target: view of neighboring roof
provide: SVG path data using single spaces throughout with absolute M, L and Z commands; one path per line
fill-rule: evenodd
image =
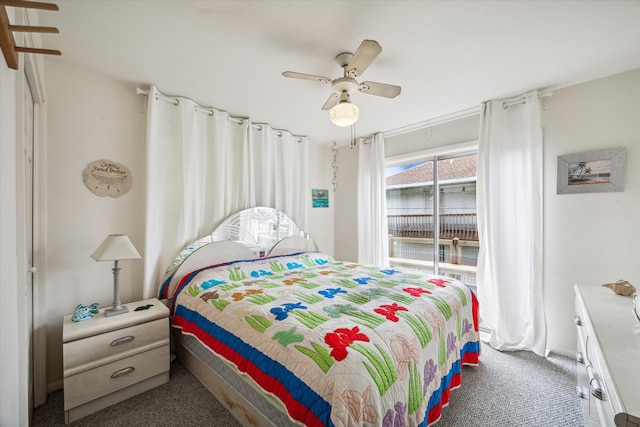
M 477 154 L 472 155 L 443 160 L 439 160 L 438 167 L 439 177 L 440 181 L 452 179 L 469 178 L 475 178 L 477 167 Z M 433 181 L 433 161 L 428 161 L 387 177 L 386 182 L 386 186 L 398 186 Z

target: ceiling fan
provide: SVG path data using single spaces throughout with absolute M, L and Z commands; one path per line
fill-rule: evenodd
M 326 84 L 331 82 L 332 92 L 322 108 L 324 110 L 330 110 L 330 119 L 336 126 L 350 126 L 358 120 L 359 114 L 359 108 L 350 102 L 350 95 L 356 91 L 368 94 L 390 98 L 394 98 L 400 94 L 402 87 L 393 85 L 367 81 L 360 83 L 354 78 L 363 74 L 369 66 L 382 50 L 381 46 L 375 40 L 364 40 L 357 49 L 355 53 L 343 52 L 336 56 L 335 60 L 343 70 L 343 77 L 335 79 L 326 77 L 289 71 L 282 72 L 283 76 L 320 82 Z

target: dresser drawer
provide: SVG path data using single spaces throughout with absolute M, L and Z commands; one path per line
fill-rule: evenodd
M 64 363 L 63 367 L 65 377 L 107 362 L 114 358 L 119 358 L 119 355 L 129 355 L 139 351 L 144 351 L 152 347 L 168 343 L 169 333 L 169 327 L 168 318 L 165 318 L 121 329 L 66 343 L 63 346 Z
M 159 374 L 170 371 L 170 360 L 169 345 L 160 347 L 119 360 L 73 375 L 64 378 L 64 408 L 72 408 L 119 390 Z

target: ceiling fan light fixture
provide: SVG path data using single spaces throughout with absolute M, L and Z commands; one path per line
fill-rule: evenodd
M 358 120 L 359 116 L 359 109 L 356 105 L 351 103 L 347 101 L 343 101 L 331 108 L 330 113 L 330 119 L 333 124 L 337 126 L 344 127 L 350 126 L 354 124 Z

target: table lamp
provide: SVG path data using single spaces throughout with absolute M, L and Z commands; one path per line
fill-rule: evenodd
M 104 311 L 105 316 L 111 316 L 123 314 L 129 311 L 127 307 L 121 305 L 119 294 L 119 273 L 120 269 L 118 265 L 119 260 L 130 259 L 141 259 L 140 255 L 129 239 L 126 234 L 112 234 L 107 236 L 98 248 L 94 252 L 91 256 L 95 261 L 115 261 L 113 270 L 114 280 L 114 294 L 113 307 Z

